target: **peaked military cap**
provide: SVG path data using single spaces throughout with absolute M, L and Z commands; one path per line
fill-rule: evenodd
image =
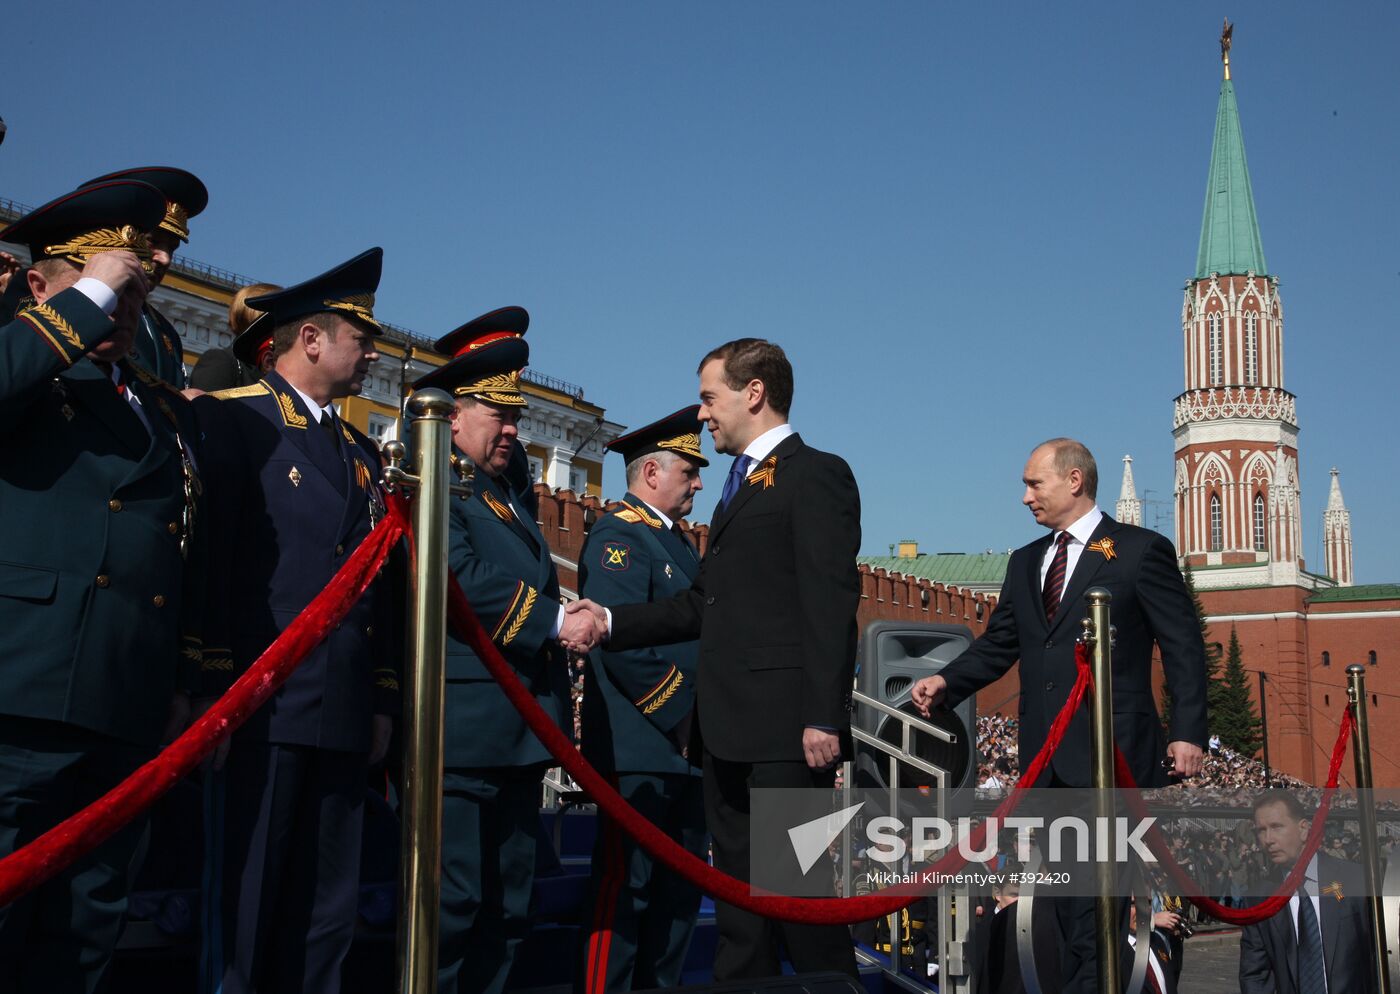
M 500 406 L 525 407 L 527 402 L 520 389 L 521 371 L 528 362 L 529 345 L 517 336 L 497 340 L 466 351 L 443 366 L 419 378 L 413 385 L 414 390 L 432 387 L 447 390 L 455 396 L 469 396 Z
M 504 339 L 522 337 L 528 328 L 530 315 L 523 307 L 507 306 L 492 311 L 475 318 L 437 340 L 433 347 L 438 354 L 454 358 L 487 344 Z
M 208 191 L 202 181 L 188 171 L 174 167 L 154 166 L 123 170 L 105 175 L 89 181 L 84 186 L 120 179 L 136 180 L 153 186 L 163 194 L 166 202 L 165 215 L 156 227 L 174 234 L 183 242 L 189 241 L 188 219 L 202 213 L 208 203 Z
M 668 451 L 682 455 L 692 460 L 702 467 L 709 465 L 708 460 L 702 455 L 700 435 L 702 424 L 698 419 L 699 405 L 691 405 L 666 417 L 615 439 L 606 445 L 606 449 L 619 452 L 627 463 L 653 452 Z
M 320 275 L 280 291 L 247 299 L 247 306 L 266 313 L 248 326 L 234 341 L 232 347 L 235 356 L 246 363 L 254 364 L 259 350 L 270 341 L 276 328 L 289 322 L 318 313 L 330 313 L 360 321 L 372 334 L 379 335 L 382 329 L 373 315 L 374 295 L 380 281 L 383 253 L 382 248 L 374 247 Z
M 165 211 L 165 198 L 157 189 L 145 183 L 131 180 L 117 180 L 84 187 L 37 208 L 0 232 L 0 241 L 27 245 L 34 261 L 59 257 L 83 266 L 95 255 L 106 251 L 127 250 L 134 252 L 147 270 L 151 270 L 151 250 L 146 233 L 156 227 Z

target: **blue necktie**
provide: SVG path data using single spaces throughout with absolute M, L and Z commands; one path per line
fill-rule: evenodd
M 734 460 L 724 486 L 718 507 L 722 511 L 738 491 L 754 460 L 747 455 L 740 455 Z
M 1308 884 L 1306 880 L 1298 891 L 1299 902 L 1297 924 L 1298 928 L 1297 947 L 1298 987 L 1300 994 L 1325 994 L 1325 970 L 1321 935 Z

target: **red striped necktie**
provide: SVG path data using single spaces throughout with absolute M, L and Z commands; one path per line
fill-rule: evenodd
M 1066 577 L 1067 563 L 1067 547 L 1072 536 L 1066 531 L 1061 533 L 1056 541 L 1056 549 L 1044 582 L 1042 598 L 1047 621 L 1053 621 L 1059 606 Z

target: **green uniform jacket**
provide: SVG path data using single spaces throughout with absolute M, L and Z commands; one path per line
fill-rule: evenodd
M 70 288 L 27 310 L 0 330 L 0 509 L 7 523 L 0 535 L 0 713 L 63 722 L 134 742 L 152 744 L 160 739 L 172 694 L 197 682 L 200 659 L 198 635 L 203 554 L 198 501 L 186 498 L 186 452 L 198 438 L 189 406 L 174 390 L 127 367 L 124 382 L 139 401 L 148 426 L 85 353 L 112 333 L 113 322 L 80 291 Z M 189 475 L 191 491 L 198 491 L 198 477 Z M 182 535 L 189 539 L 185 557 L 181 552 Z
M 589 655 L 582 712 L 582 746 L 584 757 L 604 772 L 699 773 L 682 755 L 670 734 L 693 709 L 699 643 L 690 641 L 666 646 L 637 648 L 620 651 L 596 650 Z M 666 599 L 688 588 L 699 571 L 699 555 L 687 537 L 666 528 L 645 503 L 629 492 L 617 508 L 597 521 L 590 532 L 579 561 L 581 595 L 602 604 L 642 603 Z
M 467 499 L 452 498 L 449 510 L 449 566 L 486 631 L 536 699 L 564 730 L 570 730 L 571 717 L 567 658 L 550 636 L 559 611 L 559 586 L 550 550 L 533 519 L 506 485 L 478 471 L 473 495 Z M 445 764 L 455 768 L 518 767 L 548 762 L 551 757 L 491 678 L 483 663 L 449 625 L 447 654 Z

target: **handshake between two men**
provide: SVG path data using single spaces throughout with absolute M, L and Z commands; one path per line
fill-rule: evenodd
M 605 641 L 609 633 L 609 621 L 606 609 L 590 600 L 584 599 L 565 604 L 557 639 L 560 645 L 571 652 L 587 653 Z

